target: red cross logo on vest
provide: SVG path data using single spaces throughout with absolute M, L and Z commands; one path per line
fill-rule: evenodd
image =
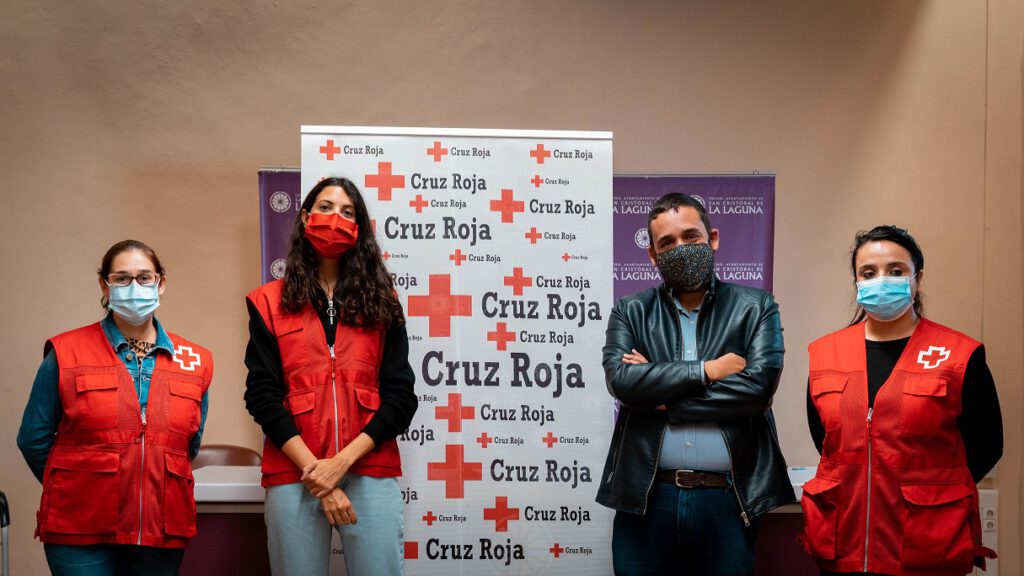
M 943 362 L 949 358 L 951 351 L 943 347 L 930 346 L 927 350 L 920 351 L 918 355 L 917 362 L 922 365 L 925 369 L 932 369 L 937 367 Z
M 178 364 L 181 369 L 187 371 L 195 371 L 196 367 L 201 366 L 201 359 L 199 355 L 194 353 L 191 347 L 181 344 L 174 350 L 174 362 Z
M 451 317 L 456 316 L 463 316 L 467 317 L 472 315 L 472 295 L 451 295 L 451 277 L 447 274 L 429 275 L 428 295 L 409 295 L 407 314 L 412 317 L 421 317 L 425 316 L 429 318 L 429 328 L 428 333 L 430 337 L 449 337 L 451 333 Z
M 508 507 L 508 498 L 505 496 L 496 496 L 494 508 L 484 508 L 483 513 L 484 520 L 495 520 L 495 532 L 508 532 L 508 522 L 512 520 L 520 520 L 519 507 Z
M 445 498 L 464 498 L 464 482 L 469 481 L 480 481 L 482 477 L 482 462 L 464 462 L 464 446 L 449 444 L 446 448 L 446 462 L 429 462 L 427 466 L 427 480 L 437 480 L 445 482 Z

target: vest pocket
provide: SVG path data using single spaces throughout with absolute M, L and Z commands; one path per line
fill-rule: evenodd
M 52 451 L 48 482 L 45 488 L 48 500 L 45 532 L 72 534 L 111 534 L 116 532 L 119 494 L 118 473 L 120 456 L 117 452 L 93 450 L 76 450 L 59 449 Z
M 166 472 L 164 486 L 163 510 L 164 514 L 164 530 L 168 534 L 186 537 L 193 537 L 196 533 L 196 507 L 194 499 L 194 481 L 190 462 L 185 456 L 171 453 L 165 453 Z
M 190 382 L 170 380 L 169 385 L 170 398 L 169 415 L 170 427 L 177 432 L 189 435 L 195 434 L 199 429 L 201 413 L 202 389 L 201 385 Z
M 839 481 L 816 476 L 803 485 L 803 494 L 800 501 L 802 506 L 805 527 L 803 540 L 805 549 L 812 556 L 823 559 L 831 560 L 836 558 L 836 540 L 838 521 L 837 505 L 840 494 L 836 488 L 840 485 Z
M 359 406 L 358 411 L 359 411 L 357 420 L 359 423 L 359 431 L 366 426 L 381 406 L 381 398 L 377 389 L 372 389 L 356 388 L 354 389 L 357 402 Z M 358 431 L 354 431 L 354 435 L 358 435 Z
M 941 485 L 902 485 L 901 489 L 906 505 L 906 519 L 904 523 L 903 540 L 900 554 L 902 565 L 919 568 L 964 567 L 965 572 L 972 564 L 974 546 L 970 528 L 972 515 L 976 509 L 973 505 L 972 488 L 963 484 Z
M 293 420 L 301 435 L 312 450 L 315 445 L 309 445 L 310 440 L 316 440 L 319 435 L 315 433 L 317 428 L 314 416 L 315 400 L 316 390 L 303 390 L 305 391 L 296 392 L 289 394 L 286 398 L 286 402 L 288 410 L 293 416 Z
M 78 428 L 85 430 L 108 429 L 116 427 L 117 422 L 119 377 L 114 373 L 79 374 L 75 379 L 76 391 L 73 408 L 69 410 Z
M 901 430 L 912 434 L 925 435 L 932 435 L 942 428 L 944 420 L 953 417 L 952 413 L 947 404 L 947 379 L 939 376 L 923 374 L 908 374 L 905 378 L 903 385 L 901 420 Z

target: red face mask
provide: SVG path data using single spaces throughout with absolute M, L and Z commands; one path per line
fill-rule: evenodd
M 358 227 L 356 223 L 346 219 L 335 213 L 311 213 L 307 221 L 304 234 L 312 245 L 317 254 L 324 258 L 338 258 L 355 245 L 358 237 Z

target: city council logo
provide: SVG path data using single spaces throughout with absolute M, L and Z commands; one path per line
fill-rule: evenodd
M 285 212 L 290 208 L 291 202 L 291 197 L 287 192 L 281 191 L 276 191 L 269 197 L 269 206 L 276 212 L 281 213 Z
M 645 227 L 637 230 L 634 236 L 634 240 L 637 246 L 642 249 L 647 249 L 650 245 L 650 241 L 647 229 Z
M 280 279 L 284 277 L 286 269 L 286 263 L 285 259 L 277 259 L 272 262 L 270 269 L 271 275 L 276 279 Z

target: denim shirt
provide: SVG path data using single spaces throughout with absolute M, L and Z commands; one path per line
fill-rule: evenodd
M 710 472 L 729 472 L 731 467 L 730 456 L 720 426 L 715 423 L 698 423 L 694 424 L 667 425 L 659 459 L 659 469 L 675 469 L 696 470 Z M 672 298 L 678 311 L 682 338 L 682 361 L 695 361 L 698 357 L 696 335 L 696 324 L 700 307 L 688 312 L 677 299 Z M 704 361 L 700 364 L 702 373 Z
M 34 475 L 41 481 L 47 460 L 55 438 L 62 412 L 62 407 L 59 394 L 59 368 L 55 353 L 52 349 L 45 357 L 36 375 L 18 434 L 17 444 Z M 157 319 L 153 320 L 157 335 L 155 344 L 145 357 L 139 358 L 132 350 L 126 339 L 109 315 L 100 322 L 108 341 L 131 375 L 143 414 L 147 405 L 150 381 L 156 361 L 156 354 L 163 353 L 173 356 L 173 345 L 170 338 Z M 201 406 L 201 421 L 198 431 L 190 442 L 190 457 L 194 458 L 198 454 L 208 409 L 208 391 L 203 394 Z

